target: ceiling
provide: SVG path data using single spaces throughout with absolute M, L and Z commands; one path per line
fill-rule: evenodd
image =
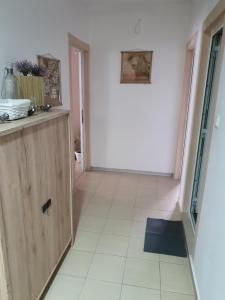
M 155 3 L 153 4 L 160 3 L 167 3 L 165 4 L 172 3 L 181 3 L 190 2 L 193 0 L 81 0 L 80 2 L 91 6 L 98 5 L 114 5 L 112 6 L 118 5 L 116 6 L 123 4 L 121 5 L 127 4 L 125 5 L 137 4 L 135 5 L 144 4 L 148 4 Z

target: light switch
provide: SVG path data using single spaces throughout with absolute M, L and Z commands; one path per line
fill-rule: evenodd
M 216 117 L 215 124 L 215 128 L 217 128 L 217 130 L 220 126 L 220 122 L 221 120 L 220 115 L 217 115 Z

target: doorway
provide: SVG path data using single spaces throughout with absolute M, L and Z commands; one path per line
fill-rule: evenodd
M 213 91 L 215 82 L 215 77 L 217 69 L 218 60 L 223 33 L 223 29 L 221 29 L 212 35 L 211 44 L 211 48 L 208 65 L 207 76 L 206 84 L 204 94 L 204 98 L 201 116 L 201 123 L 198 141 L 197 156 L 195 164 L 194 177 L 192 188 L 191 203 L 190 209 L 191 219 L 195 228 L 198 219 L 200 204 L 200 189 L 203 169 L 205 162 L 205 155 L 207 147 L 207 143 L 210 126 L 211 112 Z
M 71 66 L 72 94 L 72 98 L 71 109 L 73 117 L 73 135 L 72 140 L 74 151 L 75 167 L 75 171 L 74 176 L 76 181 L 78 181 L 82 174 L 84 170 L 84 154 L 83 139 L 84 141 L 83 134 L 83 76 L 83 53 L 81 50 L 71 46 L 70 52 L 71 50 Z
M 68 36 L 69 44 L 69 56 L 70 78 L 70 90 L 71 98 L 70 96 L 71 118 L 71 129 L 72 167 L 72 189 L 74 193 L 75 187 L 80 178 L 84 172 L 90 168 L 90 161 L 89 138 L 89 45 L 70 34 L 70 32 Z

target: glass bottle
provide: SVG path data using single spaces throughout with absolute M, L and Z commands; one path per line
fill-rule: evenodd
M 16 99 L 17 97 L 17 81 L 16 77 L 13 72 L 13 65 L 11 64 L 9 64 L 5 69 L 2 86 L 1 97 L 4 99 Z

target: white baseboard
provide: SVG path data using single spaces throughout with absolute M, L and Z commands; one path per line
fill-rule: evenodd
M 171 173 L 167 173 L 153 172 L 137 170 L 122 169 L 112 168 L 108 168 L 94 167 L 90 167 L 90 170 L 93 171 L 113 172 L 124 173 L 136 174 L 145 175 L 163 176 L 170 177 L 174 174 Z
M 196 296 L 197 298 L 197 300 L 201 300 L 200 293 L 199 289 L 196 275 L 193 261 L 192 256 L 189 255 L 189 259 L 191 268 L 192 276 L 194 283 Z

